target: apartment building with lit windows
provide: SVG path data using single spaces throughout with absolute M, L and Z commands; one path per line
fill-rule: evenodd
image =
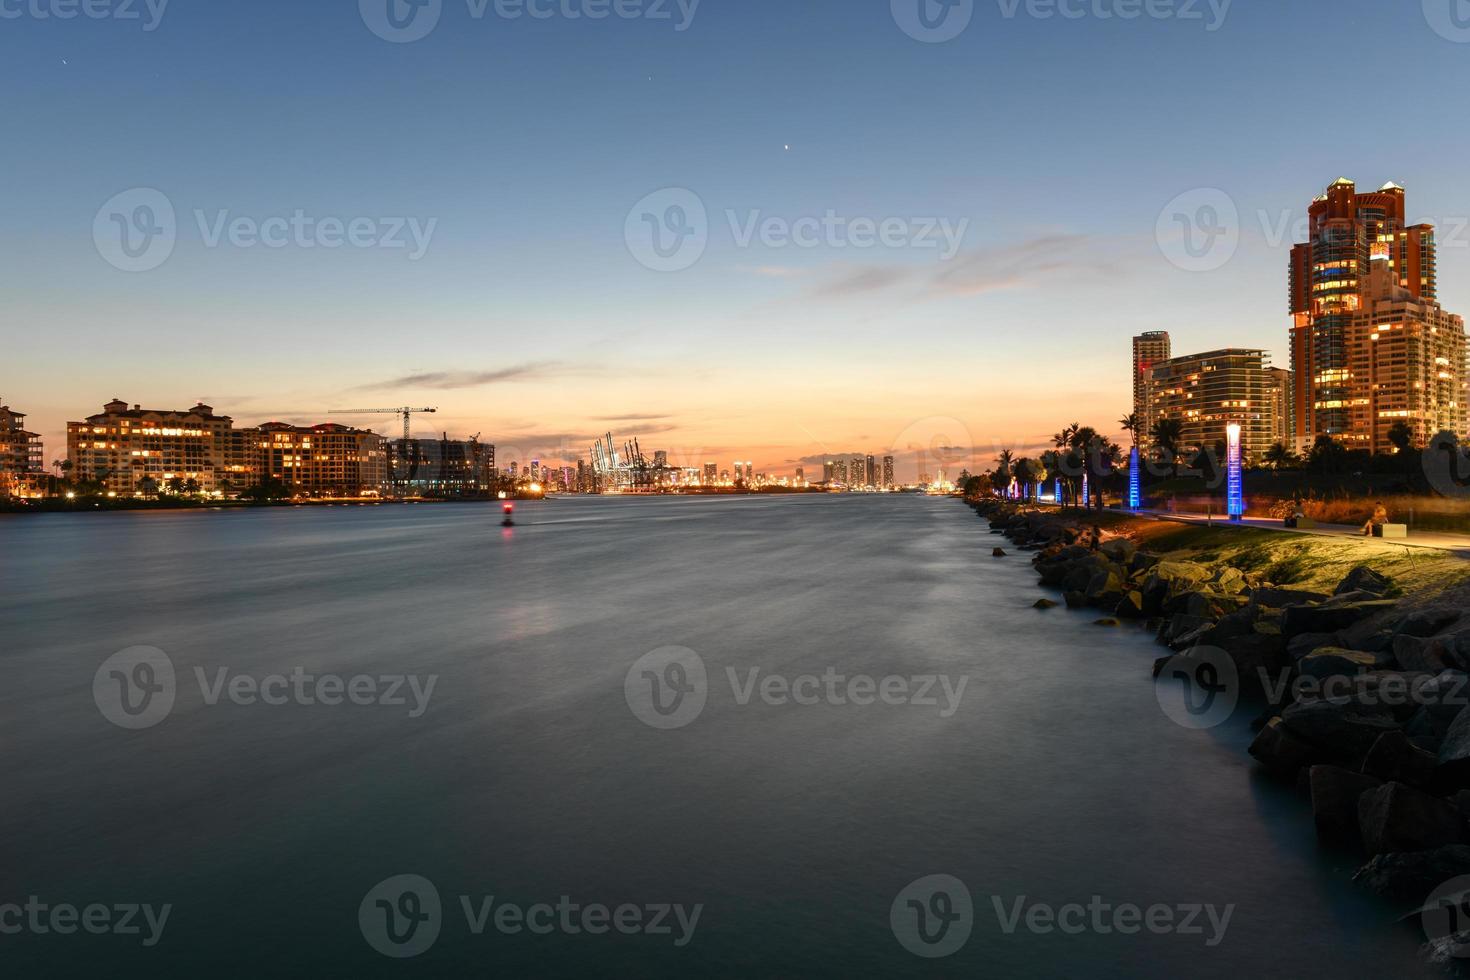
M 260 477 L 283 484 L 293 495 L 320 497 L 355 497 L 381 495 L 389 490 L 388 441 L 380 434 L 334 423 L 305 427 L 271 421 L 259 427 Z
M 1133 364 L 1134 412 L 1143 423 L 1143 431 L 1147 432 L 1152 423 L 1149 413 L 1148 386 L 1152 369 L 1157 364 L 1170 359 L 1172 355 L 1171 335 L 1165 331 L 1150 331 L 1133 337 Z
M 230 449 L 231 417 L 216 415 L 212 407 L 200 403 L 185 411 L 147 409 L 115 399 L 103 406 L 103 412 L 67 425 L 67 450 L 74 479 L 101 483 L 105 491 L 123 496 L 160 491 L 176 480 L 194 484 L 204 493 L 218 491 Z
M 1407 223 L 1405 189 L 1391 182 L 1372 193 L 1359 193 L 1353 180 L 1340 178 L 1309 206 L 1309 242 L 1294 246 L 1290 261 L 1291 354 L 1295 381 L 1292 430 L 1297 449 L 1307 450 L 1319 435 L 1330 435 L 1354 449 L 1386 451 L 1392 447 L 1385 435 L 1395 422 L 1407 422 L 1421 444 L 1442 428 L 1465 434 L 1465 332 L 1462 318 L 1444 311 L 1437 301 L 1436 239 L 1433 225 Z
M 1260 459 L 1277 440 L 1275 393 L 1280 378 L 1272 373 L 1266 352 L 1254 349 L 1226 349 L 1168 359 L 1151 367 L 1147 387 L 1148 414 L 1151 419 L 1174 419 L 1182 423 L 1181 449 L 1186 456 L 1225 443 L 1228 425 L 1235 423 L 1242 426 L 1242 446 L 1248 459 Z
M 25 429 L 24 421 L 27 416 L 0 402 L 0 496 L 22 495 L 44 468 L 43 447 L 40 436 Z

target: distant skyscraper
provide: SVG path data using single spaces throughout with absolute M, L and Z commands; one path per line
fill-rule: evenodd
M 655 451 L 654 458 L 654 464 L 657 469 L 666 469 L 668 466 L 668 454 L 666 450 Z
M 1291 347 L 1294 377 L 1292 415 L 1296 447 L 1308 450 L 1318 436 L 1331 435 L 1353 448 L 1386 451 L 1392 446 L 1386 435 L 1396 422 L 1406 423 L 1421 446 L 1441 429 L 1465 434 L 1466 340 L 1463 318 L 1447 312 L 1437 302 L 1436 243 L 1434 226 L 1406 222 L 1405 189 L 1391 182 L 1372 193 L 1359 193 L 1354 182 L 1342 177 L 1309 206 L 1310 240 L 1293 248 L 1290 264 Z
M 890 489 L 895 486 L 894 469 L 894 457 L 890 455 L 883 457 L 882 467 L 883 466 L 882 475 L 883 487 Z
M 1170 333 L 1164 331 L 1152 331 L 1133 337 L 1133 385 L 1134 403 L 1133 412 L 1142 420 L 1145 434 L 1151 428 L 1153 421 L 1149 414 L 1148 393 L 1147 388 L 1151 371 L 1154 365 L 1170 359 L 1172 354 Z
M 865 459 L 865 481 L 867 486 L 874 487 L 879 486 L 879 472 L 874 455 L 867 455 Z
M 801 483 L 805 481 L 804 468 L 799 466 L 795 471 L 795 476 L 796 482 Z
M 718 478 L 718 474 L 717 463 L 711 462 L 707 462 L 704 467 L 704 484 L 708 486 L 716 485 Z
M 840 484 L 846 485 L 848 482 L 848 469 L 846 461 L 842 459 L 838 459 L 830 464 L 832 468 L 831 481 Z
M 854 455 L 851 459 L 849 471 L 849 485 L 856 487 L 863 487 L 866 483 L 866 464 L 865 457 L 861 455 Z

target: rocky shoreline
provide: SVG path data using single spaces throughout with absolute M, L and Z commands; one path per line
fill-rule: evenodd
M 1002 500 L 969 501 L 980 517 L 1031 557 L 1041 586 L 1060 590 L 1068 608 L 1099 610 L 1098 626 L 1139 625 L 1175 653 L 1155 660 L 1152 672 L 1194 670 L 1208 658 L 1239 694 L 1264 703 L 1249 752 L 1261 767 L 1296 786 L 1309 801 L 1318 836 L 1326 843 L 1356 851 L 1364 861 L 1353 880 L 1393 903 L 1400 914 L 1416 915 L 1450 898 L 1438 920 L 1456 923 L 1430 938 L 1424 952 L 1438 964 L 1456 965 L 1470 955 L 1470 898 L 1458 894 L 1470 890 L 1470 854 L 1470 615 L 1462 618 L 1462 604 L 1405 597 L 1395 582 L 1366 563 L 1354 567 L 1330 593 L 1276 585 L 1264 575 L 1220 562 L 1182 561 L 1151 553 L 1129 535 L 1104 532 L 1086 516 L 1023 509 Z M 1056 600 L 1041 599 L 1036 608 L 1055 608 Z

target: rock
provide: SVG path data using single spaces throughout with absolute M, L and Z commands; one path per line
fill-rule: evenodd
M 1068 609 L 1080 609 L 1086 607 L 1086 599 L 1081 592 L 1072 591 L 1064 592 L 1064 603 Z
M 1244 636 L 1225 638 L 1218 645 L 1228 653 L 1235 665 L 1243 687 L 1250 688 L 1261 688 L 1275 682 L 1290 668 L 1285 639 L 1278 635 L 1252 633 Z
M 1155 556 L 1140 552 L 1135 554 L 1129 563 L 1129 568 L 1130 574 L 1136 574 L 1148 571 L 1156 566 L 1160 563 L 1161 559 Z
M 1433 609 L 1419 611 L 1411 614 L 1399 623 L 1395 631 L 1395 636 L 1404 636 L 1422 638 L 1433 637 L 1460 620 L 1461 611 L 1453 609 Z
M 1175 658 L 1172 656 L 1166 656 L 1155 659 L 1152 669 L 1152 678 L 1157 679 L 1164 669 Z
M 1365 565 L 1360 565 L 1352 570 L 1335 591 L 1336 596 L 1357 591 L 1367 592 L 1380 597 L 1388 594 L 1393 587 L 1392 581 Z
M 1403 732 L 1395 731 L 1382 734 L 1365 757 L 1362 769 L 1363 774 L 1385 781 L 1400 782 L 1423 789 L 1430 789 L 1437 761 L 1434 755 L 1414 746 Z
M 1338 700 L 1315 700 L 1295 703 L 1282 712 L 1282 722 L 1293 734 L 1310 743 L 1326 755 L 1324 761 L 1334 761 L 1351 769 L 1359 769 L 1363 759 L 1381 734 L 1398 729 L 1399 725 L 1389 710 L 1381 705 Z
M 1371 855 L 1399 852 L 1428 850 L 1445 845 L 1460 843 L 1464 835 L 1464 820 L 1450 803 L 1401 783 L 1391 782 L 1363 793 L 1358 802 L 1359 828 L 1365 850 Z
M 1221 593 L 1228 595 L 1239 595 L 1247 590 L 1247 582 L 1244 573 L 1233 567 L 1227 566 L 1219 570 L 1215 575 L 1212 581 L 1213 588 Z
M 1177 637 L 1181 637 L 1204 628 L 1212 627 L 1213 623 L 1207 619 L 1180 613 L 1170 617 L 1159 636 L 1160 640 L 1167 644 L 1172 644 Z
M 1007 557 L 1007 552 L 1003 548 L 997 547 L 992 552 L 993 556 L 998 558 L 1003 557 Z
M 1124 592 L 1124 583 L 1120 576 L 1110 569 L 1096 571 L 1083 591 L 1087 599 L 1100 605 L 1116 604 Z
M 1297 661 L 1297 669 L 1303 675 L 1321 679 L 1334 676 L 1353 676 L 1387 666 L 1386 660 L 1379 655 L 1333 647 L 1324 647 L 1316 650 Z
M 1402 633 L 1393 640 L 1393 655 L 1402 669 L 1409 671 L 1422 671 L 1436 674 L 1451 666 L 1449 651 L 1445 643 L 1437 639 L 1428 639 Z
M 1354 881 L 1380 896 L 1398 902 L 1421 902 L 1443 883 L 1460 876 L 1470 874 L 1470 845 L 1451 844 L 1424 851 L 1377 855 L 1354 875 Z
M 1279 716 L 1267 722 L 1249 747 L 1249 754 L 1264 766 L 1281 775 L 1292 777 L 1300 770 L 1322 760 L 1325 754 L 1310 743 L 1298 737 L 1287 728 Z
M 1376 789 L 1383 784 L 1380 779 L 1333 766 L 1318 765 L 1310 767 L 1309 782 L 1314 821 L 1319 837 L 1361 846 L 1358 811 L 1359 798 L 1367 791 Z
M 1391 609 L 1397 604 L 1392 601 L 1384 600 L 1353 602 L 1330 601 L 1312 606 L 1290 606 L 1283 612 L 1282 631 L 1289 637 L 1310 633 L 1328 633 L 1340 631 L 1368 618 Z
M 1330 597 L 1322 593 L 1276 588 L 1257 588 L 1250 593 L 1252 603 L 1259 606 L 1281 609 L 1290 606 L 1324 602 Z
M 1138 551 L 1137 543 L 1125 538 L 1117 538 L 1106 542 L 1101 545 L 1099 550 L 1112 561 L 1127 565 Z
M 1040 610 L 1047 610 L 1055 608 L 1060 604 L 1055 601 L 1047 598 L 1043 598 L 1036 601 L 1032 608 Z
M 1125 594 L 1114 609 L 1114 615 L 1125 619 L 1139 619 L 1144 618 L 1145 614 L 1142 592 L 1134 590 Z
M 1314 650 L 1324 647 L 1339 645 L 1336 633 L 1305 633 L 1292 638 L 1288 644 L 1288 652 L 1293 661 L 1299 660 Z
M 1122 625 L 1119 619 L 1109 617 L 1096 620 L 1093 625 L 1105 627 L 1118 627 Z
M 1209 631 L 1202 641 L 1208 644 L 1219 646 L 1229 639 L 1248 635 L 1256 631 L 1256 609 L 1246 608 L 1222 617 Z
M 1437 757 L 1441 772 L 1447 778 L 1456 782 L 1464 782 L 1470 779 L 1470 706 L 1459 708 L 1444 735 Z

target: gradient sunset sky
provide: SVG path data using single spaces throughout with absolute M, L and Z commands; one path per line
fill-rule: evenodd
M 1457 105 L 1470 84 L 1470 35 L 1436 14 L 1436 0 L 1234 0 L 1220 24 L 1207 0 L 1195 6 L 1204 19 L 1097 17 L 1129 0 L 1087 0 L 1083 18 L 1038 18 L 1007 0 L 975 0 L 969 27 L 947 43 L 921 43 L 900 28 L 891 0 L 702 0 L 687 26 L 675 0 L 668 19 L 504 18 L 445 0 L 437 28 L 416 43 L 390 43 L 369 30 L 357 0 L 171 1 L 153 31 L 138 20 L 36 17 L 55 0 L 0 0 L 0 56 L 3 189 L 0 396 L 45 436 L 47 461 L 64 456 L 64 425 L 113 399 L 183 409 L 201 398 L 241 423 L 326 421 L 327 409 L 432 404 L 442 411 L 415 430 L 494 440 L 503 459 L 552 458 L 608 429 L 684 461 L 749 459 L 775 473 L 829 454 L 904 450 L 935 439 L 973 443 L 983 464 L 1002 446 L 1033 447 L 1071 420 L 1108 429 L 1131 405 L 1129 337 L 1142 330 L 1169 329 L 1179 353 L 1229 346 L 1268 347 L 1285 364 L 1287 252 L 1310 199 L 1337 177 L 1407 186 L 1410 216 L 1439 223 L 1441 301 L 1470 314 L 1470 138 Z M 438 220 L 425 255 L 414 262 L 404 249 L 209 247 L 193 212 L 263 220 L 301 210 L 311 217 Z M 725 211 L 751 217 L 935 218 L 969 225 L 959 254 L 945 262 L 934 249 L 741 246 Z M 630 208 L 668 187 L 691 189 L 709 210 L 709 247 L 693 268 L 671 273 L 645 269 L 624 240 Z M 107 200 L 136 187 L 160 190 L 177 210 L 177 247 L 158 269 L 130 274 L 111 266 L 94 242 L 94 220 Z M 1220 269 L 1180 269 L 1155 231 L 1170 201 L 1199 188 L 1222 189 L 1239 209 L 1240 248 Z M 395 431 L 389 418 L 358 423 Z

